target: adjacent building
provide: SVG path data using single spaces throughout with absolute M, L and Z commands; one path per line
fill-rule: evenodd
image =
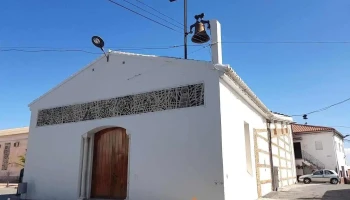
M 16 128 L 10 129 L 0 130 L 0 161 L 1 165 L 0 176 L 0 182 L 8 182 L 6 181 L 14 182 L 18 181 L 19 173 L 20 175 L 20 170 L 24 167 L 24 163 L 20 159 L 21 156 L 26 156 L 27 144 L 29 129 L 29 127 L 23 127 L 21 128 Z
M 329 169 L 334 170 L 342 177 L 349 177 L 348 173 L 346 173 L 346 156 L 344 150 L 344 136 L 339 132 L 335 129 L 331 127 L 297 124 L 292 124 L 293 135 L 295 156 L 296 161 L 297 175 L 310 174 L 313 170 L 320 169 Z
M 271 112 L 235 72 L 230 66 L 221 64 L 221 43 L 218 35 L 220 27 L 217 21 L 211 20 L 212 38 L 217 42 L 212 42 L 213 62 L 210 62 L 109 51 L 109 62 L 102 56 L 30 104 L 31 115 L 29 143 L 24 178 L 28 185 L 28 190 L 24 197 L 31 199 L 43 199 L 70 200 L 75 199 L 182 200 L 186 199 L 211 200 L 231 200 L 240 197 L 247 200 L 253 200 L 283 185 L 295 184 L 296 178 L 291 129 L 292 117 Z

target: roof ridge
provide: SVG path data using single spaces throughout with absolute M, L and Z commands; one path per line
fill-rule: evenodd
M 25 126 L 21 127 L 11 128 L 4 129 L 0 129 L 0 133 L 2 131 L 8 131 L 17 130 L 29 128 L 29 126 Z
M 18 134 L 29 133 L 29 127 L 27 126 L 23 127 L 13 128 L 8 129 L 4 129 L 0 130 L 0 137 L 2 136 L 13 135 Z
M 105 55 L 101 55 L 94 60 L 92 61 L 88 64 L 84 66 L 64 80 L 54 86 L 54 87 L 47 91 L 43 94 L 32 101 L 28 106 L 30 107 L 41 99 L 57 89 L 86 70 L 90 68 L 93 65 L 97 63 L 102 59 L 106 56 Z M 212 64 L 211 62 L 202 60 L 187 59 L 177 58 L 178 57 L 161 56 L 153 55 L 141 54 L 126 52 L 118 51 L 114 51 L 110 50 L 108 53 L 110 54 L 108 55 L 131 56 L 137 57 L 152 58 L 162 58 L 171 59 L 175 61 L 196 62 L 200 62 L 204 64 Z
M 301 124 L 291 124 L 294 125 L 305 126 L 314 127 L 327 128 L 335 130 L 335 128 L 331 127 L 323 126 L 315 125 Z

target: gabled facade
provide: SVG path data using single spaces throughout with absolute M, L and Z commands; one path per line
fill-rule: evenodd
M 319 126 L 296 124 L 292 124 L 294 144 L 295 155 L 297 171 L 298 175 L 308 174 L 317 169 L 329 169 L 334 170 L 341 176 L 349 177 L 346 173 L 346 159 L 344 149 L 344 136 L 335 129 L 331 127 L 327 127 Z
M 274 182 L 284 185 L 293 184 L 296 180 L 290 123 L 292 118 L 273 113 L 259 100 L 249 88 L 229 66 L 207 62 L 116 52 L 110 52 L 108 63 L 103 56 L 30 104 L 31 116 L 29 144 L 23 182 L 28 182 L 28 190 L 24 197 L 31 199 L 107 199 L 150 200 L 159 199 L 180 200 L 187 199 L 210 200 L 232 200 L 240 196 L 246 199 L 256 199 L 272 190 Z

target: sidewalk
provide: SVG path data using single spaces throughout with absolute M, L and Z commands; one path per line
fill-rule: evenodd
M 260 199 L 263 200 L 300 200 L 304 199 L 304 200 L 308 199 L 337 200 L 349 200 L 350 194 L 350 185 L 339 184 L 335 185 L 329 184 L 325 184 L 297 184 L 289 186 L 282 188 L 278 191 L 269 193 L 263 198 Z
M 10 183 L 8 188 L 10 188 L 17 189 L 18 185 L 18 184 L 15 183 L 13 184 Z M 8 184 L 4 183 L 0 183 L 0 188 L 6 188 L 6 185 Z
M 258 200 L 276 200 L 276 198 L 272 198 L 270 197 L 278 196 L 278 193 L 283 192 L 289 192 L 291 190 L 299 188 L 305 186 L 304 184 L 300 184 L 296 183 L 298 184 L 289 185 L 284 187 L 279 188 L 279 190 L 277 191 L 270 192 L 269 194 L 265 195 L 266 197 L 259 198 Z M 285 200 L 287 200 L 286 198 Z

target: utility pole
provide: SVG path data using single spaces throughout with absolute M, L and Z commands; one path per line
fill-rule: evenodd
M 187 29 L 187 0 L 183 0 L 184 2 L 184 58 L 187 59 L 187 34 L 188 36 Z M 177 1 L 175 0 L 168 0 L 171 2 Z

